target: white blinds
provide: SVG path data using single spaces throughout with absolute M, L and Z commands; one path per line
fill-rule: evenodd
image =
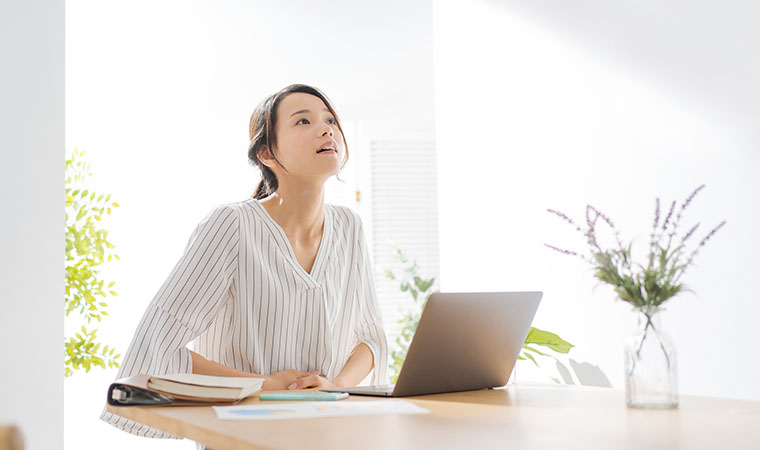
M 395 339 L 399 332 L 398 320 L 402 314 L 399 310 L 414 304 L 409 293 L 400 291 L 398 281 L 385 279 L 385 270 L 394 266 L 390 244 L 394 243 L 403 250 L 410 259 L 415 259 L 420 267 L 420 277 L 427 278 L 438 275 L 439 266 L 435 144 L 432 138 L 422 139 L 409 139 L 369 140 L 371 187 L 372 241 L 376 288 L 382 309 L 390 347 L 394 348 Z

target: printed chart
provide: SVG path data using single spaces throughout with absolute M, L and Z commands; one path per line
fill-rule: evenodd
M 431 412 L 408 401 L 401 401 L 337 402 L 333 401 L 323 402 L 267 404 L 225 406 L 217 406 L 213 407 L 219 419 L 226 420 L 257 420 L 280 419 L 307 418 L 388 414 L 425 414 Z

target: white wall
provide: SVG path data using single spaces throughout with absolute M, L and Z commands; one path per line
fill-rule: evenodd
M 588 0 L 578 2 L 546 1 L 441 1 L 433 5 L 442 285 L 443 290 L 500 290 L 539 289 L 546 292 L 534 325 L 555 331 L 576 345 L 570 356 L 599 365 L 616 387 L 623 387 L 622 348 L 625 337 L 632 331 L 633 313 L 606 287 L 595 288 L 594 276 L 582 262 L 547 250 L 543 242 L 581 249 L 583 244 L 564 223 L 544 211 L 551 206 L 581 220 L 587 202 L 612 216 L 625 237 L 645 242 L 653 219 L 654 198 L 683 200 L 693 188 L 705 182 L 706 186 L 686 215 L 683 227 L 702 220 L 702 234 L 725 218 L 729 224 L 704 248 L 685 281 L 697 293 L 673 299 L 662 321 L 678 347 L 681 392 L 686 393 L 760 399 L 760 362 L 752 345 L 760 336 L 756 323 L 760 310 L 752 282 L 758 266 L 760 214 L 757 210 L 760 161 L 760 61 L 756 49 L 760 33 L 753 23 L 760 10 L 753 2 L 674 1 L 612 2 Z
M 103 342 L 125 351 L 141 316 L 181 253 L 193 228 L 214 205 L 247 199 L 258 181 L 258 173 L 247 164 L 248 121 L 254 106 L 266 96 L 291 83 L 309 83 L 323 90 L 333 102 L 346 129 L 351 155 L 344 179 L 353 184 L 368 146 L 355 136 L 359 123 L 390 122 L 401 128 L 433 120 L 432 14 L 430 1 L 359 2 L 344 0 L 321 3 L 300 0 L 283 2 L 236 0 L 220 2 L 165 0 L 142 0 L 125 3 L 80 0 L 66 2 L 66 148 L 85 150 L 93 170 L 92 187 L 101 192 L 109 192 L 121 205 L 105 223 L 121 260 L 103 271 L 104 276 L 115 281 L 119 297 L 109 301 L 110 317 L 104 320 L 99 333 Z M 66 379 L 66 396 L 79 401 L 66 403 L 66 448 L 99 448 L 107 441 L 111 448 L 193 447 L 187 443 L 133 437 L 98 420 L 106 388 L 117 373 L 98 369 Z M 331 203 L 344 199 L 342 185 L 333 182 L 328 193 Z M 369 186 L 370 180 L 365 172 L 361 182 Z
M 33 450 L 62 449 L 63 381 L 62 309 L 64 241 L 63 191 L 64 91 L 63 81 L 64 61 L 64 10 L 62 1 L 52 0 L 0 2 L 0 179 L 0 283 L 2 287 L 0 323 L 0 424 L 12 423 L 20 427 L 27 448 Z

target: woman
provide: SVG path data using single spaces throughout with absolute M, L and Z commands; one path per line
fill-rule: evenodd
M 259 168 L 263 176 L 253 199 L 215 207 L 195 229 L 182 256 L 145 312 L 120 368 L 118 378 L 140 373 L 157 374 L 187 372 L 211 375 L 265 377 L 263 389 L 268 390 L 355 386 L 373 370 L 372 384 L 387 384 L 387 344 L 375 291 L 367 248 L 359 216 L 348 208 L 324 203 L 324 183 L 344 166 L 348 156 L 342 129 L 331 103 L 318 89 L 297 83 L 283 89 L 261 103 L 251 116 L 248 160 Z M 102 420 L 136 435 L 152 437 L 175 437 L 103 411 Z M 194 351 L 184 347 L 193 341 Z

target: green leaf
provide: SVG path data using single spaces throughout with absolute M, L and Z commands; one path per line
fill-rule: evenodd
M 544 346 L 556 352 L 567 354 L 574 345 L 564 340 L 554 333 L 531 327 L 525 340 L 525 344 L 534 344 Z
M 524 356 L 528 359 L 532 361 L 536 366 L 536 367 L 540 367 L 539 365 L 533 356 L 529 353 L 523 353 Z
M 65 200 L 65 287 L 64 308 L 67 318 L 75 310 L 85 323 L 92 323 L 93 319 L 99 321 L 108 314 L 106 310 L 107 302 L 97 302 L 96 297 L 106 297 L 105 289 L 115 296 L 113 281 L 104 289 L 105 283 L 100 277 L 97 267 L 105 261 L 106 257 L 110 260 L 113 254 L 105 254 L 105 249 L 114 247 L 107 239 L 108 232 L 96 226 L 106 209 L 102 202 L 110 200 L 110 195 L 101 194 L 96 198 L 96 193 L 86 189 L 73 189 L 71 183 L 81 182 L 91 175 L 88 164 L 80 159 L 84 153 L 75 148 L 74 155 L 65 160 L 66 175 Z M 97 337 L 97 330 L 88 331 L 83 325 L 79 331 L 64 339 L 64 352 L 65 376 L 71 376 L 76 371 L 82 369 L 88 370 L 93 367 L 118 367 L 119 354 L 114 355 L 114 349 L 107 346 L 102 349 Z
M 531 351 L 542 356 L 551 356 L 538 350 L 528 346 L 529 345 L 523 345 L 523 349 L 530 351 Z
M 423 279 L 417 276 L 414 276 L 414 280 L 415 284 L 419 290 L 419 291 L 424 292 L 428 290 L 432 285 L 434 283 L 435 277 L 432 278 L 427 280 L 423 280 Z

